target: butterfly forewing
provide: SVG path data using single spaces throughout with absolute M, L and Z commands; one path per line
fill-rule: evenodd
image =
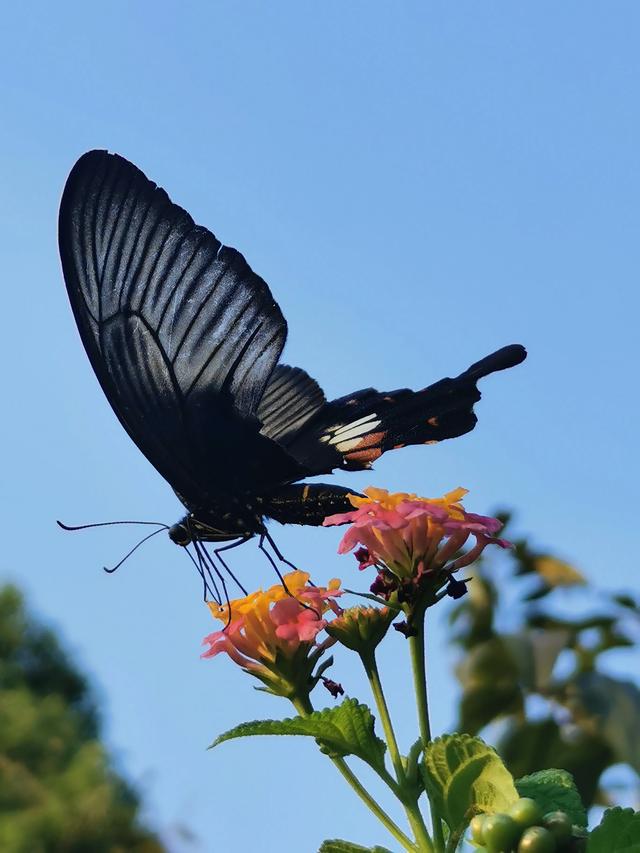
M 116 155 L 94 150 L 80 159 L 69 176 L 62 199 L 59 224 L 60 251 L 67 288 L 80 333 L 92 365 L 115 412 L 137 445 L 173 487 L 196 503 L 210 493 L 226 493 L 266 483 L 288 481 L 303 473 L 278 445 L 260 435 L 255 411 L 286 340 L 286 323 L 265 282 L 252 271 L 241 254 L 222 245 L 212 233 L 194 223 L 191 217 L 131 163 Z

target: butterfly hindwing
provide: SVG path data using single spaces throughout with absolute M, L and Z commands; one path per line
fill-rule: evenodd
M 409 445 L 428 444 L 462 435 L 473 429 L 477 420 L 472 408 L 481 396 L 477 386 L 478 380 L 492 373 L 519 364 L 527 354 L 520 345 L 512 345 L 499 350 L 472 366 L 458 377 L 443 379 L 418 392 L 405 389 L 388 392 L 365 389 L 327 403 L 293 435 L 289 436 L 285 444 L 287 451 L 303 465 L 309 474 L 322 474 L 338 468 L 349 470 L 366 469 L 385 452 Z
M 282 364 L 277 366 L 270 378 L 257 410 L 257 416 L 261 423 L 261 433 L 285 446 L 289 440 L 301 430 L 306 422 L 326 404 L 326 398 L 318 383 L 300 368 L 293 368 Z

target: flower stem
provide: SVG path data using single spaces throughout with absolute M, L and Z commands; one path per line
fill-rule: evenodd
M 405 780 L 405 772 L 388 708 L 384 694 L 374 653 L 360 655 L 365 669 L 380 718 L 398 783 L 402 785 Z
M 418 634 L 408 638 L 409 643 L 417 708 L 420 733 L 422 743 L 424 749 L 431 739 L 427 691 L 425 658 L 424 639 L 424 626 L 421 626 Z
M 431 739 L 431 733 L 428 706 L 428 700 L 426 676 L 425 643 L 425 637 L 424 616 L 418 620 L 417 633 L 409 638 L 410 651 L 421 741 L 424 751 Z M 427 793 L 429 798 L 435 846 L 437 851 L 445 851 L 445 845 L 441 818 L 433 798 Z
M 434 844 L 429 834 L 417 802 L 410 806 L 405 806 L 406 813 L 412 829 L 416 838 L 416 849 L 422 853 L 434 853 L 435 849 Z
M 433 853 L 433 845 L 423 818 L 417 804 L 417 798 L 413 797 L 413 802 L 407 802 L 406 790 L 406 775 L 381 682 L 374 652 L 368 654 L 362 654 L 361 659 L 367 675 L 382 725 L 399 788 L 396 794 L 403 803 L 410 824 L 415 836 L 419 851 L 426 853 Z
M 378 819 L 402 846 L 406 850 L 415 853 L 416 846 L 405 834 L 381 807 L 362 785 L 353 773 L 343 758 L 337 757 L 332 757 L 332 761 L 342 775 L 356 793 Z M 431 847 L 426 852 L 430 853 Z
M 363 786 L 342 757 L 331 757 L 332 762 L 354 791 L 402 847 L 411 853 L 415 853 L 417 847 L 410 839 L 397 825 Z M 305 717 L 314 712 L 310 701 L 307 696 L 307 699 L 297 698 L 290 699 L 301 717 Z M 433 848 L 428 848 L 429 853 Z

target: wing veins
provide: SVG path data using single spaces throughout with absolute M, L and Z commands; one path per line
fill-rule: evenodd
M 140 241 L 141 235 L 150 212 L 153 206 L 153 197 L 150 196 L 141 222 L 136 234 L 134 242 L 131 250 L 129 259 L 123 272 L 122 285 L 119 296 L 118 303 L 120 311 L 122 307 L 122 300 L 125 293 L 125 286 L 129 280 L 129 276 Z M 140 256 L 138 259 L 138 267 L 132 273 L 129 289 L 135 289 L 135 285 L 140 267 L 144 262 L 144 258 L 146 254 L 150 240 L 154 234 L 162 217 L 158 216 L 146 239 Z M 132 205 L 132 215 L 134 206 Z
M 99 269 L 96 235 L 97 233 L 97 209 L 98 205 L 94 203 L 92 214 L 92 224 L 90 252 L 93 258 L 93 265 L 95 270 Z M 99 328 L 103 320 L 102 301 L 102 287 L 101 276 L 96 276 L 95 282 L 98 308 L 98 317 L 96 320 Z M 100 197 L 107 179 L 108 169 L 106 163 L 104 171 L 98 183 L 96 198 Z M 89 268 L 85 240 L 82 240 L 83 254 L 84 270 L 88 272 Z M 88 201 L 89 193 L 85 193 L 83 198 L 82 207 L 82 219 L 84 219 Z M 89 182 L 89 187 L 96 182 L 94 175 Z M 80 292 L 84 291 L 81 285 Z
M 175 350 L 175 355 L 171 362 L 175 364 L 175 360 L 179 357 L 180 352 L 189 334 L 193 328 L 198 318 L 213 296 L 221 280 L 230 268 L 228 264 L 222 267 L 206 297 L 201 303 L 194 313 L 187 326 Z M 198 275 L 193 283 L 193 290 L 196 285 L 208 271 L 206 267 Z M 215 350 L 219 348 L 220 344 Z
M 186 394 L 189 395 L 218 352 L 225 342 L 222 338 L 214 349 L 210 353 L 186 391 Z M 234 318 L 233 325 L 237 323 L 245 313 L 251 306 L 251 300 L 247 300 L 240 313 Z M 230 370 L 228 370 L 221 388 L 223 391 L 227 390 L 229 375 L 233 375 L 233 371 L 238 361 L 237 357 L 234 364 Z M 257 331 L 262 327 L 262 321 L 249 337 L 249 341 L 243 346 L 239 359 L 243 356 L 249 342 L 253 340 Z
M 104 258 L 97 285 L 100 296 L 100 302 L 102 302 L 102 295 L 104 279 L 109 263 L 115 235 L 118 230 L 118 219 L 111 228 L 106 248 L 104 254 Z M 119 212 L 125 207 L 134 180 L 134 176 L 130 174 L 122 201 L 120 204 Z M 109 195 L 109 201 L 105 204 L 106 216 L 109 214 L 109 207 L 117 186 L 118 178 L 112 181 L 111 191 Z M 96 203 L 94 214 L 94 244 L 97 231 L 97 211 L 100 204 Z M 132 203 L 128 216 L 129 216 L 128 224 L 136 204 Z M 102 198 L 102 188 L 101 186 L 100 199 Z M 96 257 L 96 269 L 98 268 Z
M 183 215 L 189 215 L 176 205 L 175 206 L 167 196 L 167 206 L 172 212 L 172 216 L 168 225 L 167 231 L 164 237 L 151 267 L 148 278 L 143 288 L 139 301 L 141 309 L 144 304 L 147 294 L 157 270 L 159 262 L 167 242 L 178 219 Z M 152 235 L 156 232 L 158 227 L 163 221 L 160 215 L 152 231 Z M 179 249 L 180 243 L 173 252 L 170 261 L 173 261 Z
M 191 255 L 185 265 L 172 288 L 169 296 L 159 316 L 157 325 L 159 329 L 162 325 L 170 304 L 173 300 L 176 292 L 178 288 L 183 281 L 186 274 L 193 262 L 207 235 L 206 233 L 196 244 Z M 197 230 L 197 226 L 193 225 L 191 229 L 184 236 L 177 247 L 173 257 L 179 252 L 185 241 L 188 235 Z
M 264 345 L 259 353 L 255 355 L 254 362 L 260 359 L 265 351 L 269 348 L 272 343 L 276 338 L 278 334 L 277 329 L 272 335 L 270 339 Z M 256 334 L 263 326 L 265 321 L 261 321 L 259 325 L 256 329 Z M 244 378 L 249 370 L 251 366 L 247 366 L 247 367 L 242 378 Z

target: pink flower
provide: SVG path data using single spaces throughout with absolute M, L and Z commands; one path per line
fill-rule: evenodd
M 438 499 L 421 498 L 414 494 L 402 493 L 391 494 L 383 489 L 370 488 L 365 490 L 366 497 L 348 496 L 355 510 L 326 518 L 324 522 L 326 526 L 348 522 L 351 526 L 344 535 L 337 550 L 345 554 L 360 545 L 364 548 L 358 551 L 361 568 L 379 562 L 401 580 L 439 571 L 444 568 L 449 572 L 453 572 L 477 559 L 488 544 L 497 544 L 501 547 L 509 547 L 509 543 L 494 536 L 502 526 L 498 519 L 466 512 L 460 503 L 467 491 L 459 487 Z M 467 542 L 470 536 L 475 538 L 475 543 L 467 552 L 455 559 L 455 555 Z M 363 549 L 367 551 L 367 559 L 361 559 Z
M 288 591 L 279 583 L 264 591 L 260 590 L 224 606 L 208 603 L 212 614 L 226 624 L 224 628 L 209 635 L 202 641 L 210 646 L 201 657 L 211 658 L 223 652 L 247 672 L 260 679 L 271 692 L 289 697 L 297 695 L 312 683 L 311 672 L 322 650 L 314 646 L 318 633 L 328 624 L 322 615 L 328 610 L 341 611 L 334 600 L 342 594 L 338 581 L 331 581 L 327 588 L 307 585 L 309 574 L 295 570 L 284 577 Z

